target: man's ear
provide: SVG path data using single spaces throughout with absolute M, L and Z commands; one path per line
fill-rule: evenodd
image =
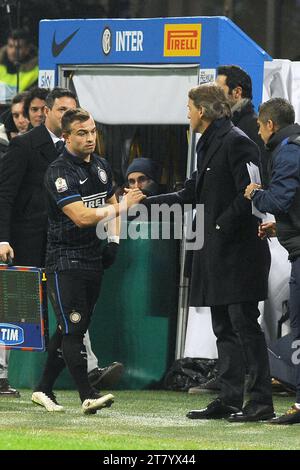
M 232 91 L 233 97 L 238 100 L 242 98 L 242 95 L 243 91 L 241 86 L 239 86 L 235 87 Z
M 268 129 L 271 133 L 275 133 L 278 129 L 278 128 L 271 119 L 269 119 L 266 124 Z
M 50 110 L 50 109 L 46 104 L 44 107 L 44 112 L 46 118 L 48 114 Z
M 201 105 L 198 109 L 199 118 L 203 118 L 204 112 L 204 110 L 202 106 Z
M 68 141 L 69 133 L 64 132 L 66 133 L 62 132 L 62 136 L 66 143 Z

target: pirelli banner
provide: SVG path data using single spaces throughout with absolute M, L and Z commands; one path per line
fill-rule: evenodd
M 272 58 L 256 44 L 228 18 L 222 17 L 184 17 L 180 18 L 128 19 L 44 20 L 40 22 L 39 45 L 39 85 L 43 87 L 52 88 L 57 84 L 64 85 L 63 79 L 67 73 L 62 71 L 62 67 L 72 66 L 76 67 L 118 64 L 163 65 L 170 64 L 197 64 L 203 76 L 210 75 L 204 71 L 214 69 L 221 64 L 236 64 L 245 68 L 252 77 L 254 88 L 254 100 L 257 104 L 261 101 L 263 77 L 263 62 Z

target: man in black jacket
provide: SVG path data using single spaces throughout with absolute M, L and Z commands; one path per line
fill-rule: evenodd
M 44 176 L 49 164 L 53 162 L 61 152 L 64 142 L 61 136 L 61 119 L 65 111 L 76 108 L 77 104 L 76 97 L 69 89 L 55 88 L 47 96 L 45 111 L 45 124 L 34 128 L 30 131 L 12 140 L 7 152 L 0 161 L 0 262 L 7 262 L 9 258 L 13 259 L 15 265 L 43 267 L 45 262 L 47 235 L 47 214 L 45 204 Z M 106 381 L 105 385 L 111 385 L 112 381 L 117 381 L 123 370 L 122 364 L 114 363 L 108 367 L 100 369 L 96 362 L 94 368 L 91 372 L 91 380 L 94 386 L 98 386 L 102 378 Z M 88 346 L 89 352 L 92 349 Z
M 207 306 L 211 308 L 213 330 L 217 338 L 219 364 L 220 392 L 219 397 L 203 409 L 190 411 L 187 416 L 191 419 L 214 419 L 227 418 L 232 422 L 257 421 L 271 419 L 274 415 L 268 357 L 265 339 L 257 320 L 259 316 L 258 301 L 263 300 L 267 297 L 268 276 L 270 263 L 270 255 L 267 242 L 257 238 L 257 220 L 252 215 L 250 202 L 243 198 L 244 185 L 250 183 L 246 164 L 250 162 L 258 164 L 259 158 L 259 151 L 256 145 L 240 130 L 234 126 L 230 120 L 230 107 L 222 89 L 214 85 L 202 85 L 189 91 L 188 115 L 192 129 L 202 134 L 197 145 L 197 169 L 186 182 L 184 189 L 176 193 L 151 197 L 146 200 L 146 206 L 154 203 L 181 204 L 198 204 L 196 217 L 201 217 L 199 204 L 204 206 L 204 245 L 193 252 L 190 301 L 190 306 Z M 246 363 L 252 381 L 248 386 L 249 400 L 242 410 L 244 393 L 245 369 Z
M 229 101 L 231 107 L 232 115 L 231 119 L 234 125 L 238 127 L 252 140 L 257 144 L 261 153 L 262 175 L 263 181 L 266 185 L 269 179 L 268 160 L 268 153 L 261 138 L 258 133 L 257 115 L 255 112 L 252 100 L 252 82 L 251 78 L 241 67 L 234 65 L 225 65 L 217 67 L 217 74 L 216 83 L 222 87 Z
M 274 214 L 277 222 L 264 222 L 260 227 L 260 234 L 261 238 L 277 235 L 279 241 L 288 252 L 291 263 L 290 294 L 289 304 L 291 329 L 293 337 L 293 343 L 291 353 L 291 357 L 296 369 L 296 402 L 285 414 L 271 421 L 274 424 L 289 424 L 300 423 L 300 361 L 299 357 L 300 337 L 300 126 L 294 123 L 295 119 L 295 113 L 292 105 L 283 98 L 274 98 L 260 105 L 258 120 L 261 136 L 266 145 L 272 153 L 272 176 L 268 190 L 262 190 L 260 186 L 253 183 L 248 186 L 245 191 L 245 197 L 251 200 L 260 211 Z

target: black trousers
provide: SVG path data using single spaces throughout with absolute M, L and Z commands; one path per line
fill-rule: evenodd
M 264 335 L 257 321 L 259 316 L 258 304 L 255 302 L 247 302 L 243 303 L 211 307 L 212 321 L 213 330 L 217 338 L 218 360 L 220 384 L 221 388 L 220 397 L 225 403 L 241 408 L 243 404 L 244 394 L 245 377 L 246 369 L 249 376 L 249 381 L 247 385 L 247 392 L 249 395 L 249 400 L 263 404 L 272 405 L 272 397 L 271 382 L 267 349 Z
M 289 301 L 290 313 L 290 321 L 291 331 L 293 339 L 291 355 L 291 359 L 296 369 L 296 402 L 300 404 L 300 256 L 292 262 L 290 282 L 290 297 Z
M 83 337 L 89 325 L 96 301 L 99 295 L 102 276 L 102 271 L 69 270 L 61 272 L 47 273 L 48 283 L 47 282 L 48 293 L 56 315 L 58 325 L 56 330 L 49 342 L 48 349 L 48 356 L 41 380 L 35 390 L 47 393 L 52 392 L 55 382 L 66 364 L 75 383 L 82 402 L 86 399 L 93 397 L 94 392 L 89 383 L 87 372 L 87 356 L 85 347 L 83 343 Z

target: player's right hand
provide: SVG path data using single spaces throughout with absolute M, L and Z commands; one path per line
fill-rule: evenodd
M 14 252 L 12 248 L 9 244 L 0 244 L 0 262 L 2 262 L 6 263 L 13 259 L 14 257 Z

